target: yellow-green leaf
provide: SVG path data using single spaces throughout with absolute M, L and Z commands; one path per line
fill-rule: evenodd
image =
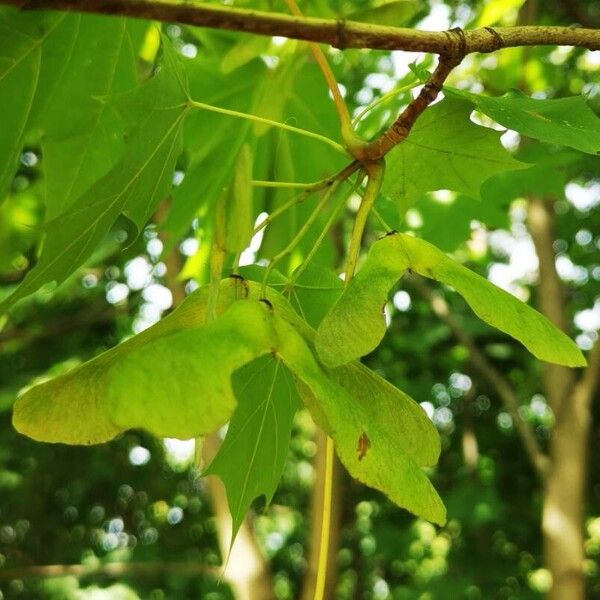
M 366 354 L 375 348 L 385 333 L 385 324 L 382 309 L 388 294 L 407 269 L 453 287 L 466 301 L 480 319 L 515 338 L 539 359 L 572 367 L 583 366 L 587 363 L 581 352 L 572 340 L 542 315 L 526 304 L 450 258 L 433 245 L 414 237 L 395 232 L 373 244 L 363 267 L 322 322 L 317 332 L 316 347 L 322 362 L 331 367 L 343 364 Z
M 234 370 L 271 349 L 273 342 L 268 323 L 269 309 L 257 301 L 235 303 L 235 299 L 247 297 L 247 289 L 237 279 L 227 279 L 221 287 L 217 312 L 225 315 L 204 327 L 208 288 L 202 288 L 188 298 L 177 311 L 144 332 L 64 375 L 30 388 L 15 403 L 13 422 L 18 431 L 37 440 L 75 444 L 103 443 L 128 428 L 144 428 L 160 436 L 187 438 L 210 432 L 226 422 L 236 405 L 229 379 Z

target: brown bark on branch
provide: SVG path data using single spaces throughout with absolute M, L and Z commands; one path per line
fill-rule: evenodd
M 280 13 L 241 9 L 217 5 L 198 3 L 177 3 L 164 0 L 0 0 L 0 4 L 10 5 L 26 9 L 60 10 L 124 16 L 251 33 L 270 36 L 278 36 L 307 41 L 323 43 L 339 48 L 364 48 L 436 53 L 442 55 L 455 55 L 464 47 L 464 55 L 477 52 L 487 53 L 509 47 L 548 45 L 569 45 L 596 50 L 600 50 L 600 30 L 594 29 L 554 26 L 543 26 L 487 27 L 464 32 L 464 43 L 451 31 L 424 31 L 349 21 L 292 16 Z
M 417 96 L 408 105 L 402 112 L 388 130 L 371 143 L 360 146 L 356 149 L 351 149 L 355 158 L 364 161 L 377 161 L 384 157 L 392 148 L 407 138 L 413 126 L 419 117 L 431 103 L 435 100 L 442 89 L 443 84 L 453 69 L 460 64 L 464 56 L 464 48 L 461 44 L 460 50 L 454 55 L 441 55 L 436 68 Z M 464 40 L 464 34 L 461 29 L 454 32 L 460 40 Z

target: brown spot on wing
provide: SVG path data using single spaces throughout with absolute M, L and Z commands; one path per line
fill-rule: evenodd
M 358 440 L 357 450 L 358 456 L 358 460 L 361 461 L 364 457 L 371 446 L 371 443 L 369 438 L 365 432 L 362 433 Z

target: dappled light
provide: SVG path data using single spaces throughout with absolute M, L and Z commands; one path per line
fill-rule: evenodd
M 598 392 L 600 385 L 600 17 L 598 1 L 451 0 L 236 0 L 199 2 L 40 0 L 22 11 L 20 0 L 0 0 L 0 600 L 580 600 L 600 598 L 600 485 Z

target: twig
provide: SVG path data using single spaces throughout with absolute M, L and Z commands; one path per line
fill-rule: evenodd
M 442 88 L 444 82 L 452 70 L 459 65 L 464 56 L 464 46 L 461 46 L 461 50 L 453 55 L 441 55 L 437 66 L 431 76 L 418 95 L 408 105 L 386 132 L 370 143 L 352 150 L 356 159 L 375 161 L 381 159 L 395 146 L 406 139 L 417 119 L 437 97 Z M 464 35 L 461 30 L 457 30 L 458 37 L 464 41 Z
M 332 186 L 337 182 L 342 182 L 349 178 L 353 173 L 359 169 L 360 165 L 359 161 L 353 161 L 333 176 L 305 186 L 303 191 L 298 194 L 282 205 L 277 208 L 256 226 L 252 234 L 253 236 L 272 223 L 277 218 L 293 206 L 301 203 L 308 198 L 311 194 Z
M 365 191 L 356 216 L 351 237 L 346 260 L 344 267 L 344 280 L 346 286 L 353 276 L 355 271 L 361 246 L 364 231 L 368 216 L 380 191 L 384 173 L 384 164 L 379 162 L 365 164 L 368 177 Z
M 296 127 L 283 123 L 255 115 L 215 106 L 190 99 L 189 102 L 190 106 L 199 109 L 226 115 L 247 120 L 258 123 L 264 124 L 323 142 L 337 151 L 347 156 L 347 153 L 343 146 L 331 139 L 317 133 Z
M 395 88 L 385 93 L 363 109 L 353 118 L 352 123 L 354 127 L 362 120 L 365 115 L 393 98 L 401 95 L 419 85 L 419 80 L 413 80 L 411 83 Z
M 433 311 L 449 328 L 457 340 L 468 350 L 470 363 L 494 388 L 512 419 L 517 431 L 521 438 L 528 456 L 533 467 L 541 481 L 545 480 L 549 467 L 549 459 L 542 450 L 531 427 L 521 417 L 518 409 L 520 402 L 513 388 L 481 351 L 452 315 L 446 302 L 440 295 L 433 292 L 425 282 L 415 277 L 408 278 L 411 285 L 424 299 L 428 301 Z
M 279 13 L 234 8 L 226 6 L 201 3 L 174 3 L 163 0 L 0 0 L 1 4 L 31 9 L 62 10 L 124 16 L 251 33 L 324 43 L 339 48 L 367 48 L 385 50 L 402 50 L 412 52 L 427 52 L 446 55 L 452 55 L 460 49 L 460 41 L 448 31 L 424 31 L 349 21 L 291 16 Z M 558 26 L 517 26 L 513 27 L 481 28 L 464 32 L 464 54 L 478 52 L 487 53 L 510 47 L 548 45 L 568 45 L 596 50 L 600 49 L 600 31 L 596 29 L 578 28 Z

